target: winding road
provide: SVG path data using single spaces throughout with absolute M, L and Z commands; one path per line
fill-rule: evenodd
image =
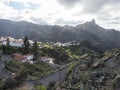
M 0 78 L 2 79 L 6 79 L 10 77 L 11 77 L 11 73 L 8 72 L 5 68 L 5 63 L 6 61 L 10 61 L 11 59 L 11 57 L 6 55 L 7 56 L 3 55 L 2 55 L 0 63 Z
M 11 73 L 9 73 L 9 72 L 5 70 L 4 65 L 4 63 L 2 62 L 0 62 L 0 79 L 6 79 L 10 77 L 11 77 Z
M 42 78 L 34 80 L 29 80 L 25 82 L 28 84 L 34 85 L 36 82 L 47 86 L 48 86 L 50 82 L 55 82 L 57 84 L 61 83 L 65 78 L 67 73 L 68 73 L 69 69 L 69 64 L 68 64 L 64 66 L 59 70 L 57 71 Z M 77 61 L 78 63 L 78 64 L 82 62 Z
M 68 73 L 68 66 L 65 67 L 57 71 L 42 78 L 34 80 L 29 80 L 25 83 L 33 84 L 33 86 L 36 82 L 44 85 L 48 86 L 50 82 L 54 82 L 58 84 L 62 82 L 65 78 L 66 77 L 66 73 Z

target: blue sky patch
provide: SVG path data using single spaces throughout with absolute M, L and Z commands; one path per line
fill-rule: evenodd
M 19 2 L 15 2 L 11 1 L 8 5 L 11 7 L 12 7 L 17 10 L 28 9 L 34 10 L 40 7 L 42 5 L 38 4 L 36 4 L 29 2 L 30 3 L 25 3 L 28 5 L 24 5 L 24 4 Z
M 28 3 L 29 5 L 29 9 L 35 10 L 36 9 L 42 6 L 40 4 Z
M 17 10 L 25 9 L 25 8 L 24 4 L 19 2 L 15 2 L 11 1 L 8 5 L 12 7 Z

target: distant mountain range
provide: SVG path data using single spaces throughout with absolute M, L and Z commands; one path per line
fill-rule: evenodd
M 41 41 L 45 42 L 49 41 L 48 42 L 52 41 L 53 42 L 65 42 L 72 41 L 81 42 L 86 40 L 90 42 L 94 45 L 102 49 L 103 50 L 115 48 L 120 46 L 120 32 L 113 29 L 105 29 L 101 27 L 95 23 L 95 20 L 89 21 L 91 22 L 85 22 L 87 23 L 77 25 L 73 27 L 73 26 L 66 25 L 64 26 L 60 26 L 56 25 L 52 26 L 48 25 L 39 25 L 28 22 L 23 21 L 19 22 L 9 21 L 11 20 L 0 19 L 0 37 L 3 36 L 11 36 L 15 38 L 21 38 L 25 36 L 28 36 L 29 39 Z

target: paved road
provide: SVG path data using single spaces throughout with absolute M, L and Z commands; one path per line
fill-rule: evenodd
M 51 81 L 53 81 L 57 83 L 58 84 L 62 82 L 65 78 L 66 76 L 67 71 L 68 73 L 68 66 L 65 67 L 58 71 L 44 77 L 36 80 L 30 80 L 26 82 L 30 84 L 35 84 L 37 82 L 42 84 L 48 86 Z
M 4 67 L 4 63 L 2 62 L 0 62 L 0 79 L 6 79 L 12 76 L 11 75 L 8 71 L 6 71 Z
M 51 81 L 53 81 L 57 83 L 58 84 L 62 82 L 65 78 L 66 77 L 66 73 L 68 73 L 69 69 L 68 71 L 69 67 L 69 64 L 65 65 L 67 66 L 63 66 L 65 67 L 61 69 L 56 72 L 53 73 L 42 78 L 35 80 L 29 80 L 25 83 L 28 83 L 32 85 L 36 83 L 37 82 L 42 84 L 48 86 Z M 79 61 L 78 62 L 79 64 Z
M 11 72 L 10 74 L 7 70 L 6 72 L 4 65 L 5 67 L 5 62 L 10 60 L 11 58 L 12 57 L 5 55 L 7 56 L 2 55 L 0 63 L 0 79 L 6 79 L 10 77 L 11 77 Z

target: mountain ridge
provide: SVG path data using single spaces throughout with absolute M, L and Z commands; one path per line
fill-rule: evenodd
M 11 36 L 15 38 L 21 38 L 25 36 L 28 36 L 29 39 L 45 42 L 67 42 L 72 41 L 81 42 L 87 40 L 91 42 L 94 45 L 104 50 L 109 49 L 115 48 L 120 46 L 120 32 L 115 30 L 116 29 L 105 29 L 96 24 L 95 20 L 74 26 L 64 25 L 66 26 L 52 25 L 54 26 L 48 25 L 41 25 L 35 24 L 30 22 L 22 21 L 17 22 L 3 19 L 0 19 L 0 37 L 3 36 Z

